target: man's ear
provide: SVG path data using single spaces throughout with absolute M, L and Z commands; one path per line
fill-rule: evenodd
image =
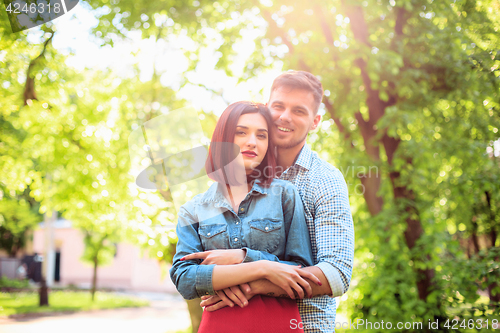
M 310 131 L 313 130 L 315 130 L 318 126 L 321 120 L 321 115 L 317 114 L 314 118 L 313 123 L 311 126 Z

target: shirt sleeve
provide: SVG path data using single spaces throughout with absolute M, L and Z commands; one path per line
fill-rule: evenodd
M 261 260 L 275 261 L 287 264 L 294 265 L 311 266 L 314 262 L 311 247 L 309 234 L 306 222 L 303 204 L 299 194 L 295 187 L 292 183 L 287 182 L 286 186 L 283 187 L 282 196 L 282 205 L 286 239 L 285 251 L 283 260 L 272 254 L 263 251 L 259 251 L 246 248 L 246 255 L 243 262 L 247 262 Z
M 193 299 L 198 298 L 204 295 L 214 295 L 212 280 L 213 269 L 215 265 L 200 265 L 201 260 L 191 260 L 181 261 L 180 259 L 186 255 L 198 252 L 203 252 L 203 250 L 198 232 L 199 222 L 191 215 L 186 207 L 182 206 L 179 212 L 177 225 L 176 229 L 178 240 L 176 248 L 176 253 L 173 259 L 173 265 L 169 272 L 172 280 L 180 294 L 186 299 Z
M 317 262 L 316 266 L 320 268 L 329 282 L 332 292 L 332 297 L 340 296 L 348 290 L 352 274 L 353 261 L 354 257 L 354 233 L 352 216 L 350 208 L 347 187 L 343 176 L 338 169 L 334 169 L 327 177 L 322 177 L 320 182 L 313 186 L 314 207 L 315 211 L 314 216 L 315 237 L 317 249 Z

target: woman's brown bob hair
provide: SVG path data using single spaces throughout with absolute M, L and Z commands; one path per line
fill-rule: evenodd
M 257 113 L 263 116 L 266 121 L 269 133 L 273 125 L 271 114 L 268 108 L 263 104 L 243 101 L 230 104 L 222 114 L 218 121 L 213 134 L 205 167 L 208 176 L 213 180 L 223 184 L 236 185 L 241 184 L 235 178 L 234 170 L 224 167 L 234 160 L 240 151 L 238 146 L 219 143 L 234 143 L 235 134 L 238 121 L 241 115 L 252 113 Z M 261 163 L 248 178 L 261 180 L 261 186 L 268 187 L 275 177 L 276 170 L 275 145 L 268 134 L 268 149 L 264 158 Z M 227 149 L 232 146 L 235 149 Z

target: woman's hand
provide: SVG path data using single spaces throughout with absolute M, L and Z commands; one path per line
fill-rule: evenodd
M 321 286 L 321 281 L 313 274 L 305 270 L 301 270 L 301 266 L 295 266 L 269 261 L 261 261 L 266 266 L 265 271 L 266 273 L 264 278 L 286 291 L 290 298 L 295 299 L 294 291 L 298 293 L 299 298 L 303 299 L 305 295 L 304 290 L 306 291 L 309 298 L 312 297 L 312 289 L 309 283 L 303 278 L 307 278 L 312 281 Z
M 245 259 L 246 251 L 242 249 L 224 249 L 220 250 L 214 250 L 194 253 L 187 255 L 179 260 L 203 259 L 202 265 L 216 264 L 217 265 L 231 265 L 240 263 Z

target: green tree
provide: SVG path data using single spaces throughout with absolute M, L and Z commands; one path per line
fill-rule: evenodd
M 16 257 L 19 250 L 23 249 L 26 243 L 27 232 L 37 224 L 40 220 L 40 216 L 32 211 L 28 203 L 24 199 L 18 200 L 3 197 L 0 201 L 0 248 L 6 251 L 10 257 Z
M 378 315 L 391 320 L 403 318 L 425 319 L 444 317 L 448 307 L 457 305 L 457 298 L 450 297 L 452 285 L 468 297 L 458 297 L 462 303 L 474 304 L 482 280 L 492 284 L 490 298 L 496 301 L 495 272 L 459 274 L 459 266 L 446 264 L 452 259 L 471 263 L 477 258 L 464 256 L 464 243 L 480 234 L 486 236 L 484 245 L 474 245 L 477 253 L 498 248 L 497 198 L 498 166 L 486 153 L 499 138 L 498 87 L 499 65 L 498 53 L 499 1 L 463 1 L 445 2 L 422 0 L 382 1 L 264 1 L 172 2 L 168 4 L 124 1 L 109 3 L 96 0 L 89 3 L 95 7 L 114 7 L 102 16 L 96 31 L 106 38 L 121 29 L 142 31 L 148 37 L 156 26 L 164 23 L 170 33 L 184 31 L 199 44 L 190 56 L 194 67 L 198 59 L 196 53 L 208 44 L 220 53 L 218 67 L 231 74 L 230 66 L 235 54 L 234 46 L 245 28 L 261 30 L 243 79 L 255 76 L 278 61 L 287 69 L 306 70 L 321 76 L 325 90 L 324 107 L 327 120 L 318 133 L 311 135 L 310 142 L 321 155 L 342 169 L 349 183 L 356 230 L 356 266 L 349 302 L 352 316 L 368 318 Z M 485 267 L 498 260 L 489 255 Z
M 26 193 L 30 199 L 39 204 L 39 212 L 58 211 L 86 234 L 87 249 L 84 258 L 91 258 L 93 264 L 101 264 L 108 242 L 118 242 L 129 224 L 145 222 L 144 214 L 128 186 L 135 181 L 130 174 L 130 164 L 127 139 L 134 126 L 138 126 L 141 111 L 136 109 L 137 93 L 141 91 L 135 80 L 121 78 L 110 72 L 88 71 L 83 74 L 65 66 L 65 59 L 50 45 L 57 28 L 53 26 L 41 28 L 46 30 L 38 45 L 26 42 L 26 33 L 10 34 L 2 26 L 2 82 L 0 86 L 4 93 L 0 99 L 2 114 L 2 127 L 9 130 L 1 133 L 1 150 L 2 185 L 9 194 Z M 171 107 L 176 99 L 166 89 L 160 92 Z M 5 208 L 11 215 L 15 212 L 11 206 Z M 148 87 L 144 87 L 143 93 L 148 94 Z M 96 279 L 94 274 L 94 289 Z

